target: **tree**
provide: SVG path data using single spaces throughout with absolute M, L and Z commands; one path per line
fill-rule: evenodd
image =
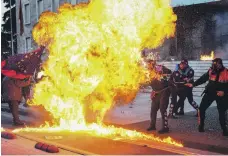
M 10 10 L 10 0 L 2 0 L 3 3 L 5 3 L 5 6 L 8 10 L 4 13 L 3 18 L 2 16 L 4 22 L 1 27 L 1 34 L 2 38 L 1 43 L 2 47 L 1 50 L 1 54 L 3 58 L 4 59 L 8 57 L 8 56 L 12 54 L 11 37 L 11 28 L 10 21 L 11 23 Z M 15 48 L 14 49 L 14 53 L 16 53 L 16 45 L 17 45 L 16 41 L 17 36 L 16 27 L 16 11 L 15 0 L 11 0 L 11 4 L 12 22 L 12 27 L 13 39 L 13 43 Z

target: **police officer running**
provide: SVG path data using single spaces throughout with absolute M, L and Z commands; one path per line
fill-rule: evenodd
M 215 100 L 217 104 L 217 108 L 219 113 L 219 119 L 221 127 L 223 131 L 223 136 L 228 136 L 228 131 L 226 125 L 226 119 L 225 114 L 228 108 L 227 106 L 228 102 L 227 103 L 228 97 L 228 69 L 223 66 L 223 64 L 222 60 L 223 59 L 217 58 L 212 61 L 212 66 L 208 71 L 208 72 L 203 75 L 196 81 L 192 84 L 191 83 L 185 84 L 190 87 L 194 87 L 202 84 L 208 81 L 209 81 L 207 86 L 205 88 L 204 95 L 201 102 L 199 110 L 199 126 L 198 128 L 199 132 L 204 132 L 204 128 L 205 112 L 207 109 L 212 103 Z
M 167 108 L 169 103 L 170 89 L 168 86 L 168 81 L 166 76 L 164 75 L 167 74 L 171 74 L 171 70 L 165 67 L 160 65 L 156 65 L 156 61 L 154 60 L 149 60 L 147 61 L 148 69 L 152 71 L 153 70 L 157 73 L 161 75 L 160 78 L 154 79 L 152 80 L 150 84 L 153 90 L 151 94 L 152 103 L 150 116 L 151 118 L 151 120 L 149 128 L 147 130 L 149 131 L 156 130 L 156 126 L 157 112 L 159 108 L 161 113 L 162 119 L 162 129 L 157 132 L 161 134 L 169 132 L 167 114 Z

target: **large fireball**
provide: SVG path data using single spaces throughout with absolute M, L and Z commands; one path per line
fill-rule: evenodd
M 64 4 L 59 8 L 57 13 L 49 12 L 42 13 L 37 24 L 33 30 L 33 38 L 38 45 L 45 45 L 50 53 L 48 61 L 44 65 L 44 74 L 48 77 L 35 85 L 32 104 L 37 105 L 42 104 L 47 111 L 51 112 L 56 122 L 55 127 L 72 130 L 79 129 L 80 126 L 85 128 L 92 116 L 92 122 L 102 126 L 102 121 L 105 114 L 111 107 L 117 103 L 127 104 L 135 97 L 141 83 L 148 81 L 145 77 L 145 70 L 140 64 L 141 55 L 140 51 L 146 47 L 151 48 L 155 48 L 161 45 L 165 39 L 174 35 L 176 18 L 170 6 L 169 0 L 93 0 L 89 3 L 76 5 Z M 102 133 L 102 127 L 100 127 L 100 133 Z M 108 132 L 114 134 L 117 132 Z

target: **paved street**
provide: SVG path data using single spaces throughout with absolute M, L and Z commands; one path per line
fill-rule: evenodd
M 105 120 L 105 122 L 110 123 L 114 123 L 120 125 L 124 125 L 139 122 L 143 121 L 150 120 L 151 101 L 149 93 L 139 93 L 133 103 L 133 104 L 126 105 L 122 106 L 117 106 L 115 107 L 107 113 Z M 186 99 L 185 104 L 185 112 L 195 111 L 190 104 L 189 104 Z M 202 97 L 195 97 L 194 99 L 199 105 Z M 159 110 L 158 112 L 158 118 L 160 118 L 161 117 L 160 112 Z M 211 105 L 214 106 L 216 105 L 215 102 Z
M 228 138 L 222 137 L 220 127 L 218 121 L 218 114 L 214 103 L 207 112 L 206 129 L 206 133 L 201 133 L 197 132 L 197 118 L 193 116 L 195 113 L 186 100 L 185 108 L 186 116 L 181 116 L 178 120 L 171 119 L 169 123 L 171 131 L 168 135 L 163 135 L 159 137 L 170 136 L 175 139 L 180 141 L 184 144 L 186 152 L 188 151 L 207 154 L 211 152 L 219 153 L 224 154 L 228 154 L 228 149 L 226 145 L 228 145 Z M 78 149 L 98 154 L 176 154 L 179 152 L 173 153 L 170 150 L 166 151 L 159 148 L 149 147 L 145 144 L 151 145 L 152 143 L 142 143 L 147 146 L 141 146 L 142 142 L 138 143 L 137 142 L 131 143 L 129 141 L 125 142 L 121 142 L 113 141 L 109 139 L 105 139 L 93 138 L 93 140 L 91 135 L 85 139 L 87 135 L 82 135 L 68 134 L 67 141 L 66 139 L 52 142 L 60 146 L 62 145 L 67 146 L 65 149 L 68 148 L 72 151 L 77 153 Z M 132 104 L 121 106 L 117 106 L 113 109 L 108 112 L 105 118 L 105 122 L 109 124 L 114 124 L 129 129 L 133 129 L 149 134 L 149 133 L 145 131 L 149 124 L 150 103 L 149 94 L 147 93 L 140 93 Z M 20 109 L 21 119 L 25 121 L 31 126 L 37 126 L 43 123 L 42 118 L 40 120 L 36 120 L 42 115 L 36 110 L 40 109 L 30 107 L 25 109 L 21 104 Z M 12 117 L 8 112 L 2 112 L 2 126 L 10 129 L 13 128 L 11 124 Z M 102 152 L 99 152 L 98 147 L 91 149 L 89 145 L 93 143 L 93 144 L 97 145 L 109 145 L 106 150 L 102 150 Z M 4 151 L 7 155 L 7 149 L 5 146 L 10 147 L 20 142 L 16 142 L 6 141 L 8 142 L 3 142 L 2 146 L 5 150 Z M 27 134 L 26 132 L 26 137 L 32 137 L 38 139 L 43 139 L 44 134 Z M 34 142 L 32 146 L 25 146 L 29 149 L 32 148 L 31 153 L 34 149 Z M 8 110 L 7 109 L 7 105 L 3 104 L 2 107 L 4 111 Z M 157 130 L 160 126 L 160 119 L 158 119 Z M 201 98 L 194 98 L 199 103 Z M 27 149 L 20 148 L 23 149 L 22 153 L 27 151 Z M 84 142 L 80 144 L 80 140 Z M 69 151 L 62 151 L 67 153 Z M 43 113 L 42 116 L 46 116 Z M 38 152 L 36 149 L 34 152 Z M 160 113 L 159 115 L 158 118 L 160 118 Z M 74 141 L 77 140 L 77 143 Z

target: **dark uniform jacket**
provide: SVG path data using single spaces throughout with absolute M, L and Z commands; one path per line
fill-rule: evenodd
M 193 86 L 197 86 L 202 84 L 208 81 L 209 81 L 206 87 L 204 92 L 206 93 L 210 93 L 214 94 L 218 91 L 224 91 L 227 96 L 228 92 L 228 69 L 226 68 L 225 68 L 220 72 L 213 72 L 212 68 L 210 68 L 207 73 L 206 73 L 203 75 L 197 80 L 193 83 Z
M 156 79 L 152 80 L 151 85 L 152 89 L 155 91 L 160 91 L 165 88 L 168 87 L 168 80 L 166 75 L 163 75 L 160 79 Z M 172 72 L 172 71 L 164 66 L 160 65 L 156 65 L 155 68 L 156 72 L 162 74 L 171 74 Z
M 170 77 L 170 83 L 171 83 L 176 86 L 180 88 L 185 87 L 184 84 L 189 83 L 193 83 L 194 81 L 194 71 L 191 67 L 187 67 L 185 70 L 181 70 L 178 64 L 178 68 L 174 71 Z
M 22 97 L 22 87 L 28 86 L 30 83 L 30 79 L 28 80 L 13 79 L 13 78 L 6 77 L 3 79 L 2 86 L 2 95 L 5 101 L 13 101 L 11 100 L 21 101 Z

